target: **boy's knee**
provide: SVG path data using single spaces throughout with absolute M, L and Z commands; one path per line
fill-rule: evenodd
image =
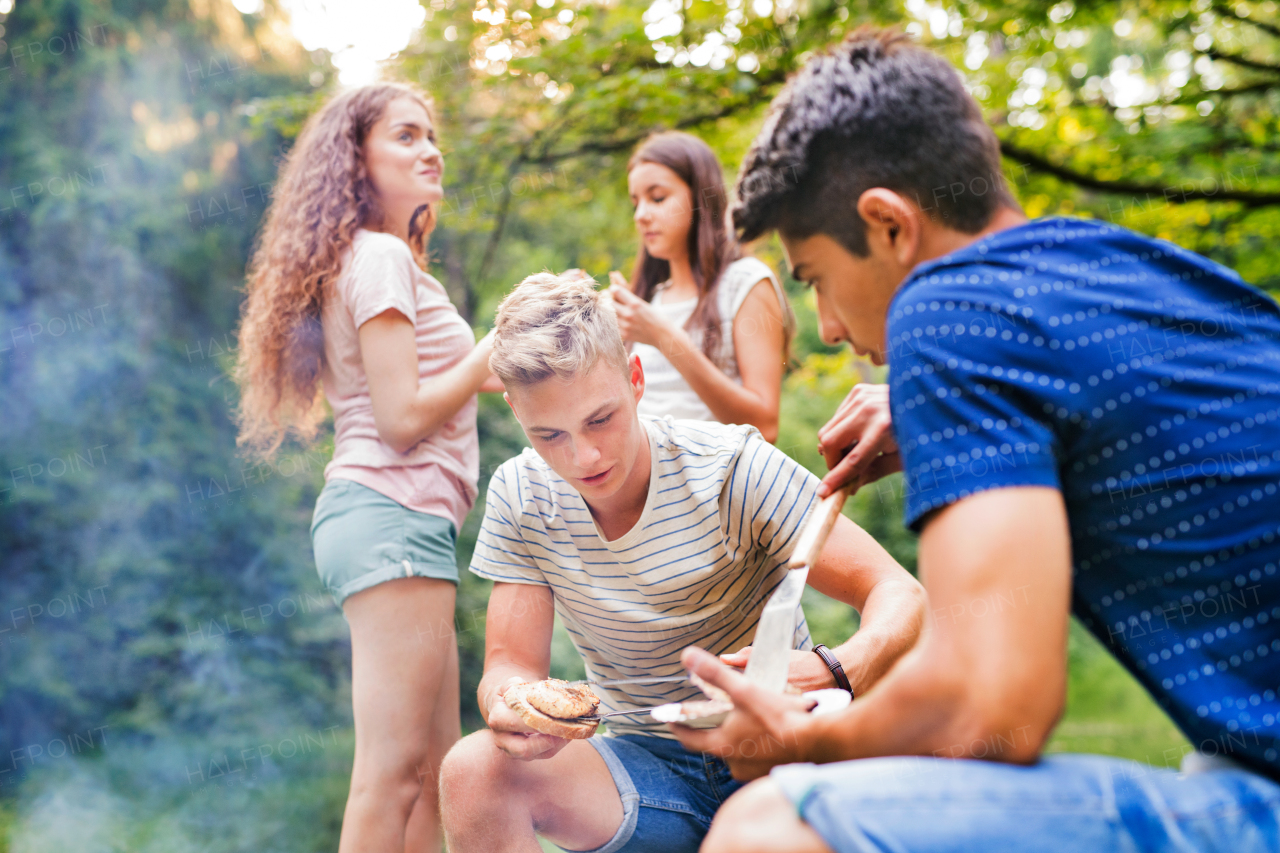
M 509 758 L 496 747 L 491 731 L 484 729 L 461 739 L 445 756 L 440 769 L 440 794 L 442 807 L 454 802 L 471 801 L 474 796 L 505 787 Z
M 483 729 L 459 740 L 449 751 L 443 759 L 440 774 L 442 785 L 453 786 L 477 781 L 480 776 L 488 775 L 485 771 L 490 770 L 489 765 L 494 763 L 495 754 L 500 754 L 495 745 L 490 730 Z
M 761 817 L 753 811 L 752 802 L 755 798 L 749 786 L 731 796 L 717 812 L 707 835 L 700 849 L 700 853 L 749 853 L 760 849 L 757 823 Z
M 733 794 L 717 813 L 699 853 L 764 853 L 831 853 L 829 849 L 811 828 L 798 817 L 795 807 L 775 782 L 767 778 L 756 781 Z

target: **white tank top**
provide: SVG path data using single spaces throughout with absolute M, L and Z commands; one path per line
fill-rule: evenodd
M 639 355 L 645 375 L 646 389 L 638 407 L 639 414 L 645 416 L 714 421 L 718 420 L 709 408 L 687 383 L 685 379 L 658 348 L 645 344 L 635 343 L 631 353 Z M 721 321 L 721 341 L 720 358 L 714 359 L 732 380 L 741 385 L 734 344 L 733 331 L 734 318 L 755 285 L 765 278 L 771 282 L 784 316 L 788 316 L 786 297 L 776 276 L 767 264 L 753 257 L 744 257 L 730 264 L 722 274 L 717 292 Z M 651 300 L 652 307 L 665 319 L 682 329 L 696 306 L 696 298 L 667 303 L 663 301 L 666 285 L 660 285 Z M 701 348 L 701 330 L 690 330 L 695 347 Z

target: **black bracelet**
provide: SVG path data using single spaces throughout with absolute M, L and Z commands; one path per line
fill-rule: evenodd
M 834 677 L 838 687 L 848 692 L 852 698 L 854 694 L 848 678 L 841 664 L 834 654 L 823 644 L 814 645 L 813 651 L 818 654 Z

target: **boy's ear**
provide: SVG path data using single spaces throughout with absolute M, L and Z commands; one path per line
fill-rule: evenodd
M 867 243 L 873 254 L 892 258 L 899 266 L 910 267 L 914 265 L 921 238 L 922 221 L 920 211 L 900 194 L 885 188 L 872 188 L 862 193 L 858 200 L 857 211 L 864 221 Z
M 506 402 L 511 409 L 517 420 L 519 420 L 518 413 L 512 400 L 509 392 L 504 391 L 503 396 L 504 401 Z
M 630 375 L 629 377 L 635 396 L 635 400 L 638 404 L 643 396 L 645 388 L 645 378 L 639 354 L 632 354 L 629 358 Z

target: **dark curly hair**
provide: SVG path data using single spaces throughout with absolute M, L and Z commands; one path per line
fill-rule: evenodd
M 786 86 L 771 105 L 764 126 L 746 155 L 736 186 L 732 219 L 744 243 L 775 229 L 798 239 L 825 233 L 857 256 L 868 254 L 864 222 L 854 209 L 858 199 L 868 188 L 883 187 L 912 198 L 935 220 L 967 234 L 981 231 L 1000 207 L 1019 208 L 1002 176 L 999 143 L 955 69 L 945 59 L 914 44 L 901 33 L 864 27 L 850 34 L 842 43 L 811 60 Z

